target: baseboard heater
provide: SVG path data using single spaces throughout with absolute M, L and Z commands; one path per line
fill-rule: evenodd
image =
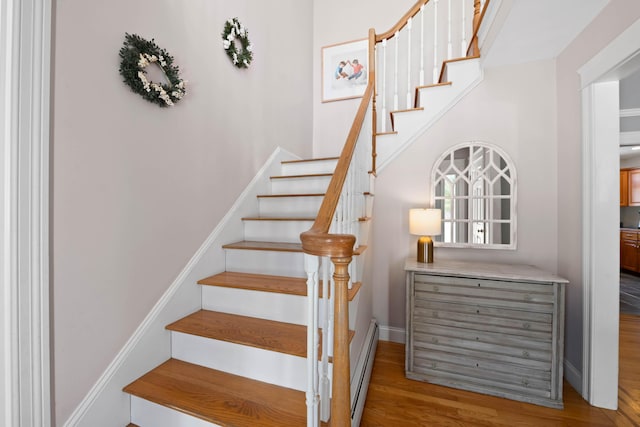
M 366 351 L 362 351 L 356 368 L 356 377 L 357 381 L 352 381 L 351 402 L 352 400 L 351 417 L 351 423 L 352 427 L 359 426 L 361 417 L 364 409 L 368 387 L 376 351 L 379 333 L 379 328 L 375 318 L 371 323 L 367 335 L 367 346 Z

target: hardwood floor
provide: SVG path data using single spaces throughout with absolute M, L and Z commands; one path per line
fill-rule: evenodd
M 404 345 L 381 341 L 379 343 L 361 425 L 365 427 L 457 426 L 537 426 L 640 426 L 640 351 L 640 316 L 621 314 L 620 319 L 620 364 L 619 407 L 617 411 L 606 410 L 589 406 L 575 390 L 565 381 L 564 386 L 564 410 L 558 410 L 410 380 L 404 376 Z

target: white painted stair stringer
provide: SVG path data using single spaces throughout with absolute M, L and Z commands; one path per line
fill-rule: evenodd
M 462 99 L 483 80 L 483 75 L 479 58 L 453 62 L 447 64 L 447 72 L 452 85 L 422 89 L 420 96 L 421 104 L 424 105 L 424 110 L 399 113 L 394 114 L 394 128 L 397 133 L 380 135 L 376 136 L 377 152 L 377 171 L 383 170 L 390 162 L 415 141 L 428 129 Z

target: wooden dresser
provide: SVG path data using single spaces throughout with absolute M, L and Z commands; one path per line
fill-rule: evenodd
M 405 371 L 408 378 L 556 408 L 563 408 L 562 391 L 564 331 L 564 297 L 567 280 L 531 266 L 445 261 L 437 261 L 432 264 L 419 263 L 412 259 L 405 263 L 407 296 L 406 353 Z

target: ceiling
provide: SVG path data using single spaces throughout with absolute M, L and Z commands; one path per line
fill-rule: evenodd
M 508 13 L 496 37 L 488 51 L 484 65 L 488 67 L 507 65 L 554 58 L 558 56 L 569 44 L 599 13 L 607 4 L 610 0 L 501 0 L 499 8 L 507 7 Z

